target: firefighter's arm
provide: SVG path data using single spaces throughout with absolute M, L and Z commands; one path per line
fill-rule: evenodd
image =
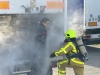
M 69 42 L 67 43 L 61 48 L 57 51 L 51 54 L 50 56 L 53 57 L 64 55 L 68 53 L 68 52 L 72 50 L 72 48 L 73 48 L 71 44 L 73 44 Z

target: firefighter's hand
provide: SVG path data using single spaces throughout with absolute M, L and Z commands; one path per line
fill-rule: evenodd
M 55 53 L 52 53 L 50 56 L 50 58 L 54 58 L 56 56 Z

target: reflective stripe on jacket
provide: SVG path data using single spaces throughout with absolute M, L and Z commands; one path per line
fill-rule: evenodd
M 67 42 L 61 49 L 55 52 L 56 57 L 57 56 L 66 55 L 64 54 L 72 55 L 74 53 L 72 52 L 77 53 L 76 47 L 75 46 L 73 42 Z M 71 61 L 77 64 L 81 64 L 80 65 L 85 63 L 83 62 L 78 58 L 71 58 Z

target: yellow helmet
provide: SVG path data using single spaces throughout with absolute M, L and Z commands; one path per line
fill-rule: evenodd
M 64 35 L 66 39 L 75 38 L 76 38 L 76 32 L 72 29 L 71 29 L 67 31 Z

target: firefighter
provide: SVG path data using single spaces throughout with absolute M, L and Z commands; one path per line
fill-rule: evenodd
M 68 67 L 73 68 L 75 75 L 83 75 L 84 69 L 84 61 L 83 61 L 77 56 L 74 55 L 78 53 L 78 51 L 74 42 L 75 42 L 76 38 L 76 32 L 73 30 L 71 29 L 67 31 L 64 36 L 65 36 L 66 40 L 64 42 L 66 43 L 62 46 L 64 47 L 61 47 L 61 49 L 57 51 L 56 51 L 50 55 L 51 58 L 59 56 L 66 55 L 67 58 L 62 60 L 58 62 L 58 75 L 66 75 L 66 69 L 64 68 Z

